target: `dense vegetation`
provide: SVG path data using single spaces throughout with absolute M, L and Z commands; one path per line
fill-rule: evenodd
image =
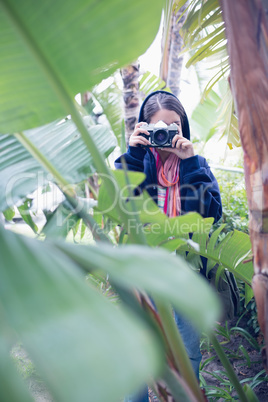
M 13 221 L 15 210 L 31 228 L 34 238 L 19 235 L 0 225 L 1 278 L 0 287 L 1 341 L 0 353 L 1 399 L 31 401 L 31 396 L 17 372 L 10 355 L 13 345 L 21 342 L 55 400 L 67 402 L 83 401 L 89 397 L 95 402 L 116 401 L 148 382 L 160 395 L 168 387 L 175 396 L 188 400 L 204 401 L 204 397 L 193 373 L 173 320 L 171 305 L 187 316 L 198 328 L 209 336 L 225 368 L 226 373 L 240 400 L 249 400 L 253 393 L 251 388 L 241 386 L 234 371 L 222 353 L 222 346 L 211 330 L 220 316 L 220 302 L 215 292 L 191 268 L 201 255 L 208 257 L 210 269 L 217 265 L 217 279 L 228 269 L 236 276 L 246 305 L 252 300 L 251 282 L 253 271 L 249 237 L 240 223 L 239 199 L 224 192 L 228 186 L 223 182 L 223 198 L 227 201 L 224 219 L 227 224 L 212 230 L 213 222 L 194 213 L 169 219 L 161 213 L 146 192 L 138 197 L 132 198 L 132 189 L 143 181 L 143 174 L 112 172 L 106 159 L 115 147 L 115 136 L 106 125 L 96 125 L 90 112 L 77 104 L 73 97 L 78 93 L 89 90 L 120 67 L 145 51 L 156 33 L 163 2 L 155 1 L 153 10 L 149 1 L 129 3 L 114 0 L 98 3 L 90 0 L 46 2 L 41 5 L 33 1 L 6 1 L 0 3 L 0 35 L 9 40 L 0 43 L 3 62 L 0 66 L 1 80 L 0 149 L 0 208 L 7 221 Z M 61 201 L 49 210 L 43 209 L 44 226 L 35 221 L 29 196 L 37 187 L 48 193 L 56 186 L 61 193 Z M 152 295 L 157 309 L 153 308 L 147 295 Z M 121 301 L 116 304 L 110 302 L 115 296 Z M 11 68 L 7 68 L 11 60 L 16 60 Z

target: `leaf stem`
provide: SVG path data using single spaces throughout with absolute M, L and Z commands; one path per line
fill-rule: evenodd
M 79 200 L 75 197 L 69 197 L 68 194 L 64 193 L 65 196 L 68 201 L 71 205 L 73 209 L 73 212 L 79 216 L 84 222 L 86 226 L 90 229 L 95 239 L 101 241 L 111 243 L 110 239 L 108 237 L 96 222 L 92 216 L 87 212 L 85 205 Z
M 64 178 L 53 165 L 40 151 L 29 139 L 24 133 L 20 132 L 21 133 L 15 133 L 14 135 L 15 137 L 28 151 L 46 170 L 52 174 L 55 179 L 55 180 L 62 191 L 67 194 L 71 197 L 75 197 L 75 192 L 68 181 L 64 179 Z
M 181 336 L 176 325 L 172 314 L 170 305 L 161 301 L 154 297 L 154 301 L 156 305 L 165 333 L 167 339 L 178 370 L 194 394 L 198 401 L 205 401 L 204 397 L 200 389 L 198 382 L 187 353 Z
M 108 238 L 103 232 L 99 226 L 95 221 L 87 212 L 84 205 L 83 206 L 76 197 L 76 193 L 69 182 L 65 180 L 53 165 L 39 150 L 29 139 L 24 133 L 15 133 L 14 135 L 17 139 L 28 151 L 48 172 L 52 174 L 58 186 L 63 193 L 74 210 L 74 213 L 84 220 L 84 221 L 87 226 L 92 232 L 95 238 L 102 241 L 109 242 Z
M 240 402 L 250 402 L 247 397 L 239 381 L 238 377 L 237 377 L 229 360 L 226 356 L 222 347 L 218 341 L 215 335 L 212 332 L 211 337 L 211 341 L 215 350 L 223 365 L 226 371 L 226 373 L 231 382 L 235 388 L 239 397 Z

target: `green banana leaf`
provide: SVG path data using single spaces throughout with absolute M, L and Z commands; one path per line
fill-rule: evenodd
M 239 133 L 237 116 L 234 113 L 234 101 L 228 84 L 225 79 L 221 79 L 218 83 L 218 87 L 217 92 L 211 88 L 205 97 L 203 102 L 197 105 L 191 116 L 191 124 L 192 128 L 202 141 L 207 142 L 214 134 L 218 133 L 222 137 L 226 135 L 228 146 L 232 149 L 233 145 L 237 147 L 241 146 Z
M 92 161 L 92 157 L 88 152 L 79 132 L 71 119 L 62 122 L 57 121 L 44 126 L 26 131 L 25 135 L 51 163 L 64 178 L 68 182 L 72 184 L 80 182 L 85 179 L 95 171 Z M 53 179 L 52 175 L 45 170 L 13 135 L 0 135 L 0 211 L 14 205 L 18 201 L 34 191 L 38 186 L 42 186 Z M 108 129 L 100 125 L 92 126 L 89 117 L 84 117 L 84 121 L 87 127 L 89 133 L 93 138 L 98 148 L 103 155 L 108 156 L 114 148 L 116 144 L 116 139 Z
M 120 200 L 121 205 L 123 205 L 125 211 L 132 211 L 132 204 L 129 203 L 130 197 L 133 202 L 135 201 L 135 206 L 137 201 L 135 197 L 133 200 L 133 190 L 143 181 L 145 177 L 144 173 L 136 172 L 128 172 L 126 173 L 122 170 L 115 170 L 114 173 L 114 179 L 119 185 L 120 189 L 120 193 L 118 193 L 116 199 L 110 199 L 109 194 L 107 188 L 104 183 L 101 185 L 98 197 L 98 204 L 95 208 L 96 214 L 102 215 L 104 214 L 114 221 L 119 224 L 121 223 L 120 217 L 115 208 L 115 204 Z M 133 216 L 135 215 L 135 212 L 132 212 Z
M 121 144 L 122 136 L 122 120 L 124 119 L 123 112 L 123 103 L 122 92 L 118 86 L 115 76 L 109 78 L 110 83 L 104 90 L 103 87 L 105 81 L 93 88 L 92 93 L 93 95 L 99 103 L 108 121 L 113 132 L 116 137 L 119 145 Z
M 241 146 L 240 136 L 239 132 L 237 115 L 235 113 L 235 109 L 234 100 L 229 84 L 225 93 L 222 100 L 219 108 L 220 110 L 220 115 L 218 119 L 218 125 L 221 121 L 224 129 L 221 136 L 227 135 L 227 144 L 231 150 L 233 147 L 233 145 L 237 147 Z
M 59 205 L 52 213 L 46 214 L 46 219 L 47 221 L 42 229 L 42 234 L 46 235 L 46 239 L 50 238 L 54 239 L 58 239 L 62 238 L 65 240 L 70 230 L 74 229 L 79 221 L 79 217 L 70 210 L 70 205 L 68 209 L 68 203 L 65 201 L 59 204 Z
M 109 277 L 113 284 L 122 288 L 130 290 L 134 288 L 147 291 L 151 296 L 163 301 L 172 303 L 175 308 L 191 320 L 200 330 L 205 329 L 207 330 L 211 328 L 219 312 L 219 301 L 212 290 L 204 279 L 193 271 L 183 258 L 172 255 L 164 250 L 141 246 L 128 245 L 120 246 L 115 248 L 104 244 L 100 247 L 78 245 L 76 246 L 64 243 L 58 243 L 59 248 L 87 271 L 101 271 L 109 274 Z
M 223 268 L 226 268 L 233 273 L 236 278 L 242 280 L 247 286 L 245 287 L 246 293 L 246 301 L 248 302 L 253 296 L 251 285 L 254 272 L 252 258 L 250 258 L 251 252 L 251 244 L 249 235 L 245 233 L 234 230 L 233 232 L 229 232 L 221 241 L 219 237 L 225 225 L 222 225 L 210 235 L 207 233 L 194 232 L 192 236 L 191 241 L 179 246 L 177 250 L 177 254 L 183 254 L 187 251 L 188 252 L 187 259 L 190 260 L 193 255 L 200 255 L 208 258 L 207 273 L 217 264 L 219 264 L 219 274 Z M 209 228 L 209 224 L 207 221 L 207 228 Z
M 203 92 L 201 103 L 195 110 L 193 114 L 192 119 L 200 134 L 206 141 L 219 131 L 222 136 L 226 134 L 227 138 L 227 143 L 230 149 L 234 146 L 240 146 L 240 141 L 237 118 L 234 112 L 234 104 L 229 86 L 226 78 L 229 74 L 229 63 L 226 45 L 225 28 L 222 20 L 221 9 L 218 0 L 209 0 L 205 2 L 200 1 L 190 1 L 188 15 L 182 29 L 186 48 L 182 53 L 190 52 L 190 57 L 185 67 L 189 67 L 205 59 L 208 61 L 208 68 L 215 71 L 211 79 L 207 83 Z M 215 83 L 221 87 L 224 80 L 226 83 L 225 88 L 225 93 L 215 88 Z M 215 102 L 216 96 L 218 96 L 223 100 Z
M 214 26 L 218 23 L 222 23 L 221 12 L 219 2 L 218 0 L 207 0 L 205 3 L 201 0 L 192 0 L 189 4 L 189 9 L 187 17 L 185 22 L 183 26 L 184 38 L 187 43 L 189 39 L 193 43 L 198 36 L 202 29 L 206 28 L 209 26 Z
M 205 99 L 203 103 L 199 103 L 194 110 L 191 116 L 191 125 L 193 132 L 197 134 L 202 141 L 207 142 L 217 131 L 216 124 L 218 116 L 217 117 L 217 112 L 221 99 L 220 95 L 219 95 L 212 89 Z
M 158 340 L 145 324 L 128 311 L 109 302 L 95 289 L 85 282 L 84 273 L 79 266 L 52 244 L 17 235 L 0 227 L 1 280 L 0 282 L 1 328 L 9 327 L 16 333 L 33 362 L 39 374 L 46 384 L 54 400 L 67 402 L 91 400 L 95 402 L 111 401 L 116 402 L 126 394 L 132 392 L 153 376 L 158 376 L 163 358 Z M 114 255 L 112 247 L 99 267 L 105 271 Z M 1 384 L 5 384 L 6 376 L 10 372 L 1 370 L 2 359 L 0 365 Z M 92 259 L 97 260 L 100 248 L 90 249 Z M 115 255 L 114 265 L 121 260 Z M 22 401 L 29 400 L 22 394 Z M 4 395 L 1 388 L 1 400 Z M 6 400 L 11 400 L 11 393 Z M 147 251 L 153 255 L 152 250 Z
M 148 71 L 142 75 L 139 79 L 139 88 L 144 97 L 148 95 L 150 93 L 159 90 L 165 89 L 165 91 L 167 91 L 171 92 L 169 88 L 165 88 L 166 83 L 163 80 L 152 73 Z
M 213 218 L 202 218 L 198 213 L 191 213 L 174 218 L 169 218 L 164 215 L 153 201 L 145 190 L 140 196 L 132 197 L 132 192 L 144 179 L 143 174 L 135 172 L 127 172 L 127 177 L 125 171 L 116 171 L 115 176 L 120 186 L 123 198 L 121 200 L 122 204 L 127 211 L 130 211 L 134 204 L 134 211 L 133 216 L 138 216 L 141 223 L 140 230 L 142 230 L 146 237 L 147 244 L 155 247 L 159 246 L 172 252 L 176 250 L 184 255 L 186 250 L 188 253 L 187 258 L 189 262 L 193 258 L 193 254 L 205 256 L 209 259 L 208 266 L 208 270 L 212 268 L 216 263 L 234 273 L 235 277 L 243 280 L 248 286 L 248 291 L 247 298 L 252 298 L 252 293 L 250 288 L 253 275 L 253 261 L 244 262 L 248 257 L 251 251 L 251 244 L 249 236 L 242 232 L 237 231 L 231 232 L 221 241 L 219 241 L 219 236 L 223 229 L 224 225 L 211 233 Z M 99 194 L 99 200 L 96 209 L 100 213 L 106 215 L 117 223 L 120 223 L 120 220 L 107 196 L 107 191 L 105 186 L 101 186 Z M 190 241 L 189 234 L 193 234 Z
M 133 192 L 145 179 L 144 173 L 130 171 L 116 170 L 114 173 L 114 180 L 116 180 L 121 190 L 118 198 L 125 211 L 129 212 L 133 217 L 137 216 L 143 226 L 142 229 L 146 236 L 147 245 L 158 246 L 169 241 L 171 237 L 178 237 L 182 238 L 187 237 L 189 233 L 199 231 L 207 233 L 210 229 L 214 218 L 203 219 L 198 213 L 191 213 L 174 218 L 168 218 L 159 208 L 146 191 L 144 191 L 138 196 L 134 196 Z M 105 185 L 101 185 L 98 200 L 98 204 L 95 208 L 96 214 L 103 214 L 111 219 L 120 225 L 120 217 L 116 212 L 114 206 L 116 200 L 110 200 Z M 176 249 L 175 247 L 172 251 Z
M 0 89 L 0 132 L 5 133 L 21 131 L 46 124 L 71 112 L 68 98 L 73 97 L 78 93 L 89 89 L 120 67 L 135 59 L 148 48 L 157 32 L 160 21 L 162 6 L 162 0 L 155 0 L 152 8 L 150 0 L 139 0 L 128 2 L 121 0 L 103 0 L 98 2 L 94 0 L 47 0 L 41 3 L 34 0 L 1 0 L 0 5 L 0 52 L 1 56 L 0 73 L 1 78 Z
M 9 345 L 10 328 L 7 329 L 3 318 L 1 314 L 0 348 L 0 371 L 1 387 L 0 396 L 2 401 L 6 401 L 15 402 L 19 401 L 22 402 L 34 402 L 34 400 L 27 388 L 27 385 L 25 384 L 20 376 L 16 367 L 10 358 L 10 343 Z

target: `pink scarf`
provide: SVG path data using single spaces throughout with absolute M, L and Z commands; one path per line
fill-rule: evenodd
M 170 217 L 174 217 L 180 215 L 181 207 L 180 189 L 179 174 L 180 158 L 176 155 L 174 153 L 170 153 L 163 166 L 161 158 L 156 148 L 151 148 L 152 152 L 155 157 L 156 161 L 157 176 L 158 184 L 166 188 L 166 195 L 164 205 L 164 213 Z

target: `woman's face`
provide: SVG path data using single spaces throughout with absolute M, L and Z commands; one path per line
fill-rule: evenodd
M 163 121 L 165 124 L 170 125 L 170 124 L 175 123 L 180 127 L 181 127 L 181 120 L 179 115 L 174 111 L 165 109 L 162 109 L 158 111 L 151 117 L 150 124 L 155 124 L 159 121 Z

